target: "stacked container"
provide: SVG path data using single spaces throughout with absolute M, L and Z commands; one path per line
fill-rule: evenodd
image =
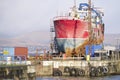
M 4 60 L 7 60 L 8 59 L 8 57 L 11 57 L 12 60 L 16 59 L 16 57 L 18 58 L 18 57 L 22 59 L 24 59 L 27 58 L 28 55 L 28 48 L 27 47 L 4 47 L 2 53 L 3 54 L 2 56 L 4 57 Z M 17 56 L 15 57 L 15 56 Z

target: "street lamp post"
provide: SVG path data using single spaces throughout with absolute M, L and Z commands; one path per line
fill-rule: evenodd
M 118 50 L 120 48 L 119 43 L 120 38 L 116 38 L 116 46 Z

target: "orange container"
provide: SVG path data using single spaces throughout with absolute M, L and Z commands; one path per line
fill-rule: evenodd
M 25 56 L 27 59 L 28 53 L 28 48 L 26 47 L 15 47 L 15 56 Z

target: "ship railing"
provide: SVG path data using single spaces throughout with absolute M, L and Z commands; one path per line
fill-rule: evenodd
M 65 57 L 67 58 L 61 57 L 54 57 L 51 59 L 56 60 L 84 60 L 84 57 Z
M 0 65 L 31 65 L 31 61 L 27 61 L 26 58 L 25 56 L 21 56 L 17 56 L 19 58 L 16 58 L 16 56 L 6 56 L 0 56 Z M 22 59 L 22 57 L 24 57 L 26 59 Z
M 63 19 L 68 20 L 75 19 L 73 17 L 69 16 L 56 16 L 58 17 L 54 17 L 53 20 L 58 20 Z
M 69 57 L 65 58 L 61 57 L 53 57 L 53 60 L 86 60 L 85 57 Z M 99 57 L 91 57 L 91 61 L 100 61 L 102 59 Z
M 81 10 L 76 13 L 81 13 L 81 14 L 90 12 L 88 11 L 83 11 Z
M 88 21 L 86 20 L 88 19 L 83 16 L 76 17 L 68 16 L 56 16 L 58 17 L 54 17 L 53 20 L 79 20 Z
M 22 62 L 18 61 L 0 61 L 0 65 L 31 65 L 31 61 L 20 61 Z
M 65 58 L 61 57 L 53 57 L 52 60 L 86 60 L 86 58 L 84 57 L 69 57 Z M 109 59 L 106 57 L 101 57 L 103 58 L 99 57 L 92 57 L 91 56 L 90 61 L 109 61 L 120 60 L 118 59 Z

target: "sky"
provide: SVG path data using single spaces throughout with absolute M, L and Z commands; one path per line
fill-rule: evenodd
M 48 32 L 50 28 L 51 22 L 52 24 L 53 17 L 57 16 L 57 15 L 62 13 L 60 12 L 66 12 L 73 6 L 74 2 L 74 0 L 0 0 L 0 38 L 9 37 L 17 36 L 23 34 L 30 33 L 28 32 L 40 31 L 44 31 Z M 120 19 L 120 11 L 119 6 L 120 0 L 92 0 L 92 2 L 95 6 L 102 7 L 104 10 L 104 14 L 105 14 L 104 18 L 105 28 L 105 33 L 113 33 L 115 34 L 120 33 L 120 23 L 119 25 Z M 76 5 L 78 6 L 80 2 L 87 2 L 87 0 L 76 0 Z

